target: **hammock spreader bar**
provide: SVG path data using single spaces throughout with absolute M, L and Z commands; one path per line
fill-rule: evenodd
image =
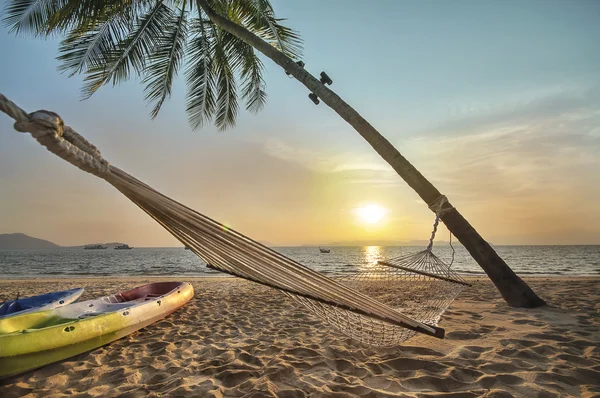
M 377 262 L 379 264 L 391 267 L 410 272 L 437 279 L 463 285 L 466 287 L 471 287 L 472 285 L 466 282 L 459 280 L 432 273 L 403 266 L 386 261 L 381 260 Z

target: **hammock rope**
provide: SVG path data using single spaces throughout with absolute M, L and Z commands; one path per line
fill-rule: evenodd
M 300 302 L 316 314 L 349 335 L 369 344 L 383 345 L 400 343 L 418 332 L 443 339 L 444 329 L 435 326 L 441 314 L 427 316 L 426 322 L 405 313 L 368 292 L 358 290 L 352 281 L 330 278 L 291 259 L 162 194 L 106 161 L 97 148 L 71 128 L 65 125 L 61 117 L 53 112 L 39 111 L 29 114 L 0 93 L 0 110 L 16 120 L 14 126 L 17 131 L 30 133 L 37 141 L 51 152 L 79 168 L 107 181 L 127 197 L 204 261 L 211 268 L 277 289 Z M 454 281 L 457 275 L 446 270 L 441 274 L 440 264 L 430 264 L 426 266 L 417 259 L 410 259 L 427 273 L 437 273 L 453 286 L 464 286 Z M 377 266 L 395 274 L 405 272 L 402 261 L 390 260 L 389 264 L 383 262 Z M 448 295 L 444 292 L 431 291 L 438 301 L 447 302 Z M 399 297 L 405 296 L 404 292 L 398 291 Z M 442 212 L 443 203 L 438 207 Z M 416 273 L 420 279 L 423 274 Z M 412 287 L 418 289 L 418 283 Z

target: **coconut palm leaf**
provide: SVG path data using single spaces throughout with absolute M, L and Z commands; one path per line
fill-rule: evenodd
M 191 126 L 195 129 L 203 126 L 205 122 L 211 119 L 216 106 L 215 89 L 215 83 L 216 77 L 212 66 L 214 50 L 214 41 L 211 36 L 212 31 L 209 27 L 209 21 L 198 18 L 191 22 L 191 30 L 194 34 L 188 46 L 188 66 L 186 72 L 187 93 L 186 104 L 186 109 L 188 113 Z
M 59 70 L 69 72 L 69 77 L 77 73 L 85 72 L 91 69 L 100 67 L 108 62 L 108 56 L 116 51 L 118 46 L 128 35 L 130 31 L 133 17 L 131 15 L 122 13 L 115 13 L 109 16 L 106 16 L 104 21 L 99 21 L 96 26 L 87 30 L 79 31 L 80 30 L 72 31 L 61 43 L 59 49 L 59 55 L 57 58 L 61 63 Z
M 6 4 L 4 12 L 5 16 L 2 21 L 9 27 L 9 32 L 19 34 L 25 34 L 29 33 L 35 36 L 45 34 L 48 21 L 50 19 L 60 11 L 61 1 L 47 0 L 14 0 Z
M 252 47 L 237 37 L 227 32 L 223 31 L 221 32 L 224 42 L 222 45 L 226 50 L 229 55 L 233 69 L 242 81 L 242 96 L 246 103 L 246 110 L 256 113 L 261 110 L 266 102 L 267 94 L 266 96 L 265 85 L 262 75 L 264 66 L 254 51 Z
M 276 18 L 272 7 L 268 0 L 218 0 L 222 3 L 220 13 L 223 15 L 228 15 L 229 19 L 234 21 L 238 17 L 237 23 L 243 26 L 260 37 L 292 58 L 299 58 L 302 51 L 302 40 L 299 34 L 293 30 L 282 25 L 283 19 Z
M 244 81 L 244 85 L 242 89 L 242 95 L 246 102 L 246 110 L 255 113 L 257 113 L 261 111 L 266 103 L 267 95 L 265 88 L 265 83 L 262 77 L 263 64 L 253 51 L 245 60 L 243 67 L 241 76 Z
M 44 29 L 46 33 L 56 32 L 67 33 L 72 30 L 83 31 L 90 29 L 94 29 L 98 24 L 110 18 L 116 14 L 131 10 L 132 6 L 141 4 L 141 2 L 137 2 L 130 0 L 60 0 L 61 5 L 59 11 L 49 18 Z
M 156 102 L 151 114 L 153 118 L 157 116 L 164 101 L 171 94 L 171 90 L 173 79 L 176 75 L 183 59 L 187 33 L 187 23 L 185 7 L 182 7 L 179 15 L 173 22 L 167 26 L 163 36 L 159 41 L 154 52 L 150 57 L 150 62 L 145 72 L 146 76 L 143 81 L 146 85 L 146 100 L 150 102 Z
M 218 129 L 223 130 L 234 125 L 238 113 L 239 107 L 237 99 L 237 89 L 236 80 L 234 72 L 237 64 L 235 58 L 230 57 L 231 53 L 228 52 L 228 36 L 227 32 L 214 28 L 215 45 L 214 56 L 212 64 L 216 78 L 216 84 L 217 98 L 214 119 L 215 125 Z
M 10 31 L 19 34 L 47 35 L 53 33 L 65 33 L 74 28 L 94 27 L 96 22 L 106 19 L 108 15 L 134 8 L 139 12 L 139 7 L 148 1 L 120 0 L 15 0 L 7 3 L 4 11 L 5 15 L 3 22 L 10 27 Z
M 157 1 L 153 7 L 144 15 L 140 18 L 130 35 L 119 43 L 116 49 L 105 58 L 106 62 L 102 62 L 90 69 L 82 92 L 84 98 L 88 98 L 103 85 L 111 81 L 115 84 L 128 79 L 132 70 L 141 75 L 145 68 L 147 59 L 151 56 L 153 50 L 159 42 L 165 31 L 174 17 L 173 10 L 161 1 Z

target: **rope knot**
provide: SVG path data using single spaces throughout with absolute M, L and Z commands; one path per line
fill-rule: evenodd
M 442 214 L 445 209 L 443 209 L 443 206 L 448 202 L 446 196 L 444 195 L 440 195 L 434 202 L 428 205 L 429 209 L 436 213 L 438 216 Z
M 40 110 L 29 114 L 0 93 L 0 110 L 16 120 L 14 127 L 17 131 L 29 133 L 43 146 L 53 153 L 81 169 L 105 179 L 111 172 L 110 164 L 103 159 L 98 149 L 70 127 L 65 125 L 63 119 L 56 113 L 44 110 Z
M 56 113 L 44 110 L 41 110 L 28 114 L 28 121 L 19 121 L 15 122 L 14 126 L 17 131 L 24 132 L 29 132 L 35 139 L 47 135 L 55 135 L 59 137 L 63 135 L 64 126 L 64 122 L 60 116 Z

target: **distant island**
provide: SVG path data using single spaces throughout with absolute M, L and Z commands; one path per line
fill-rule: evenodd
M 105 243 L 101 242 L 89 243 L 85 245 L 71 246 L 61 246 L 49 241 L 29 236 L 22 233 L 13 233 L 11 234 L 0 234 L 0 250 L 38 249 L 66 248 L 73 249 L 83 249 L 87 246 L 98 245 L 109 249 L 113 249 L 120 246 L 124 248 L 126 244 L 119 242 L 113 242 Z M 412 246 L 416 247 L 421 246 L 425 247 L 430 243 L 426 240 L 397 241 L 389 240 L 354 240 L 352 241 L 340 241 L 327 243 L 319 245 L 311 244 L 299 245 L 302 247 L 332 247 L 351 246 L 355 247 L 374 246 Z M 262 244 L 269 247 L 286 247 L 263 241 Z M 448 245 L 448 241 L 435 241 L 433 245 Z M 453 240 L 453 245 L 459 246 L 460 244 L 457 240 Z
M 83 248 L 90 245 L 70 246 L 61 246 L 49 241 L 29 236 L 22 233 L 14 233 L 10 234 L 0 234 L 0 250 L 16 250 L 39 249 L 68 248 L 76 249 Z M 100 245 L 112 249 L 119 246 L 123 247 L 127 245 L 120 242 L 112 242 L 108 243 L 101 243 Z
M 84 245 L 74 246 L 68 246 L 68 248 L 79 248 L 83 249 L 87 247 L 94 246 L 101 246 L 108 249 L 113 249 L 116 247 L 120 246 L 124 246 L 125 244 L 118 242 L 112 242 L 108 243 L 93 243 Z
M 0 234 L 0 248 L 5 250 L 10 249 L 16 250 L 21 249 L 44 249 L 59 248 L 60 246 L 56 244 L 49 241 L 37 238 L 32 237 L 22 233 L 13 233 L 11 234 Z

